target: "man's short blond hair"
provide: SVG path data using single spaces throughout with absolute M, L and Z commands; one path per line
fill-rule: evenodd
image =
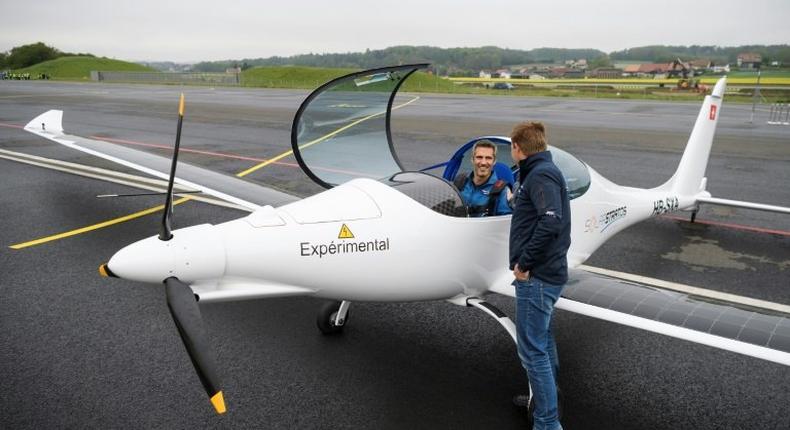
M 496 160 L 497 150 L 497 145 L 490 141 L 485 139 L 483 139 L 476 142 L 473 147 L 473 157 L 476 152 L 476 150 L 480 147 L 493 149 L 494 160 L 495 158 Z
M 547 150 L 547 142 L 544 125 L 540 122 L 527 121 L 517 124 L 513 129 L 510 136 L 512 142 L 518 146 L 525 155 L 529 155 Z

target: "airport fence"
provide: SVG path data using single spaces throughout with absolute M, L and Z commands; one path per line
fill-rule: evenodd
M 240 85 L 240 77 L 239 73 L 212 73 L 190 72 L 133 72 L 111 71 L 91 71 L 91 79 L 95 81 L 138 83 L 182 84 L 197 85 L 221 85 L 236 86 Z
M 771 107 L 767 124 L 772 125 L 790 125 L 790 103 L 773 103 Z

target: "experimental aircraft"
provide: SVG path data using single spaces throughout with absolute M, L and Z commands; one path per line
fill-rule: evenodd
M 405 302 L 440 300 L 481 310 L 496 320 L 515 341 L 515 326 L 506 314 L 484 300 L 487 293 L 515 296 L 507 254 L 510 216 L 471 218 L 452 180 L 470 170 L 470 147 L 483 137 L 501 146 L 507 155 L 510 144 L 508 137 L 486 136 L 469 141 L 444 163 L 416 171 L 405 171 L 392 144 L 390 121 L 396 95 L 406 78 L 428 64 L 413 64 L 362 71 L 330 81 L 312 92 L 297 111 L 291 129 L 292 150 L 305 174 L 327 190 L 303 199 L 269 188 L 176 161 L 184 108 L 181 100 L 175 150 L 171 159 L 65 133 L 62 124 L 63 111 L 51 110 L 30 121 L 24 129 L 39 136 L 169 181 L 165 210 L 159 234 L 133 243 L 118 251 L 98 270 L 105 276 L 164 285 L 168 306 L 198 375 L 217 412 L 227 411 L 215 359 L 200 315 L 199 304 L 290 296 L 310 296 L 330 300 L 318 312 L 318 326 L 325 335 L 343 330 L 352 301 Z M 650 190 L 615 185 L 579 159 L 554 146 L 549 149 L 566 179 L 571 202 L 572 242 L 568 255 L 570 277 L 556 308 L 775 362 L 790 366 L 790 317 L 774 311 L 717 301 L 591 272 L 581 266 L 595 250 L 621 230 L 646 219 L 674 211 L 691 211 L 692 221 L 700 204 L 715 204 L 790 214 L 790 208 L 715 198 L 707 191 L 705 172 L 726 86 L 724 77 L 705 98 L 678 167 L 666 183 Z M 173 184 L 184 186 L 242 207 L 251 213 L 241 218 L 217 225 L 205 224 L 172 230 Z M 513 186 L 515 169 L 499 163 L 494 169 Z

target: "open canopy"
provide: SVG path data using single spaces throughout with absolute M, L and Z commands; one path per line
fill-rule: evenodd
M 427 64 L 414 64 L 369 70 L 344 76 L 329 82 L 318 88 L 302 103 L 293 121 L 291 137 L 293 151 L 302 169 L 317 183 L 328 188 L 358 177 L 382 179 L 404 171 L 393 148 L 390 130 L 390 117 L 396 93 L 408 76 L 419 69 L 427 67 Z

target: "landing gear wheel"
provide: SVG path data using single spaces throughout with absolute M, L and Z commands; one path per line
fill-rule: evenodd
M 349 318 L 348 311 L 345 319 L 341 325 L 336 325 L 335 320 L 341 304 L 339 301 L 329 301 L 322 304 L 318 311 L 317 320 L 317 325 L 320 331 L 325 335 L 338 334 L 342 332 L 345 325 Z

